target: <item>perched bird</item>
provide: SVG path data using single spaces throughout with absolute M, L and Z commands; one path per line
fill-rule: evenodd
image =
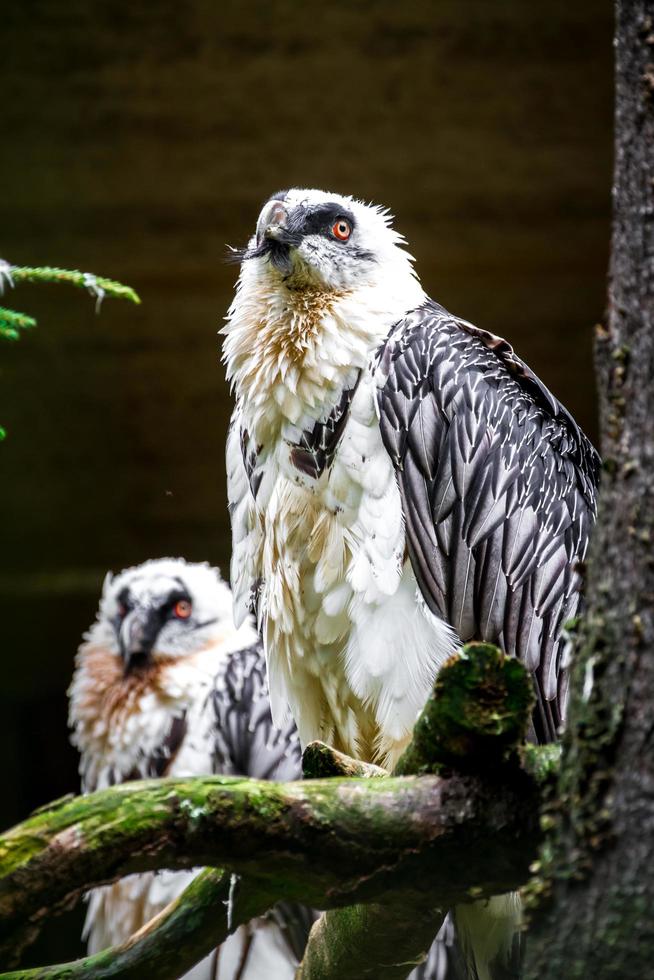
M 160 559 L 106 577 L 97 616 L 78 651 L 74 676 L 69 691 L 72 740 L 81 753 L 80 772 L 85 793 L 127 780 L 168 775 L 182 777 L 217 772 L 278 780 L 297 779 L 301 773 L 299 740 L 292 722 L 279 731 L 271 721 L 263 656 L 255 629 L 247 618 L 238 629 L 233 626 L 231 593 L 216 570 L 207 564 L 192 564 L 179 559 Z M 269 917 L 239 928 L 226 942 L 185 976 L 200 980 L 291 980 L 302 954 L 313 915 L 297 906 L 279 905 Z M 90 953 L 125 940 L 180 893 L 198 871 L 136 874 L 91 892 L 85 927 Z
M 405 746 L 441 664 L 464 640 L 488 639 L 522 660 L 533 674 L 537 705 L 533 719 L 534 736 L 541 741 L 554 739 L 565 712 L 567 674 L 561 630 L 578 606 L 579 570 L 594 519 L 600 459 L 572 417 L 505 341 L 447 312 L 425 294 L 388 212 L 351 198 L 316 190 L 293 189 L 274 194 L 264 206 L 243 259 L 236 292 L 224 329 L 224 362 L 237 399 L 227 443 L 228 492 L 233 530 L 232 580 L 237 623 L 254 611 L 264 637 L 273 715 L 279 725 L 290 708 L 303 744 L 318 737 L 350 754 L 392 767 Z M 484 904 L 469 960 L 480 979 L 490 976 L 490 962 L 507 957 L 518 901 L 504 897 Z M 480 909 L 466 905 L 457 918 L 463 934 Z

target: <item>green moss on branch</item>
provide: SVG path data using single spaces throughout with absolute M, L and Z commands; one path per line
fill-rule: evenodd
M 205 869 L 185 890 L 181 896 L 124 943 L 104 950 L 96 954 L 66 964 L 21 970 L 1 975 L 4 980 L 111 980 L 141 980 L 145 975 L 151 980 L 161 980 L 181 976 L 226 939 L 229 931 L 225 904 L 229 899 L 230 876 L 219 869 Z M 265 893 L 260 900 L 266 909 L 270 903 L 270 897 Z
M 469 643 L 446 663 L 438 674 L 433 691 L 414 729 L 412 741 L 395 768 L 395 774 L 437 772 L 444 765 L 467 771 L 487 771 L 511 758 L 525 739 L 534 705 L 533 683 L 523 665 L 516 659 L 506 655 L 493 645 L 484 643 Z
M 443 914 L 437 910 L 394 905 L 386 906 L 372 904 L 352 906 L 323 914 L 313 926 L 302 963 L 296 975 L 296 980 L 342 980 L 346 977 L 353 977 L 359 980 L 404 980 L 412 969 L 423 961 L 443 920 Z M 406 944 L 398 940 L 398 934 L 408 936 L 411 949 L 407 951 Z
M 0 838 L 0 960 L 25 943 L 42 918 L 86 889 L 136 871 L 219 865 L 250 878 L 279 899 L 295 900 L 323 908 L 369 900 L 392 888 L 399 900 L 422 905 L 426 887 L 437 902 L 450 905 L 462 899 L 471 886 L 486 895 L 513 888 L 525 881 L 539 838 L 537 797 L 514 785 L 490 787 L 475 778 L 333 779 L 284 784 L 214 776 L 185 780 L 157 780 L 128 783 L 84 797 L 74 798 L 37 814 Z

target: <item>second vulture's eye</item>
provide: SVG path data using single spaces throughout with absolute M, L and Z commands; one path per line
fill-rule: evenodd
M 192 605 L 189 600 L 181 599 L 174 604 L 173 611 L 174 616 L 179 619 L 187 619 L 191 616 L 192 610 Z
M 349 222 L 344 219 L 339 219 L 331 226 L 331 234 L 337 239 L 341 241 L 347 241 L 351 234 L 352 228 Z

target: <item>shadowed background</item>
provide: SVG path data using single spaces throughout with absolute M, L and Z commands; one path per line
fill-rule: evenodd
M 37 316 L 40 326 L 16 345 L 0 347 L 0 420 L 10 433 L 0 450 L 0 596 L 4 655 L 0 699 L 0 749 L 4 771 L 0 827 L 24 817 L 32 807 L 77 788 L 76 757 L 67 742 L 65 693 L 79 636 L 93 619 L 104 572 L 157 556 L 182 555 L 228 568 L 229 544 L 223 449 L 231 403 L 219 357 L 218 329 L 231 297 L 237 270 L 224 262 L 227 244 L 244 245 L 264 199 L 281 187 L 314 185 L 389 205 L 408 240 L 426 290 L 448 308 L 509 339 L 594 438 L 596 431 L 591 355 L 592 326 L 603 313 L 609 230 L 612 101 L 611 4 L 595 1 L 528 3 L 524 0 L 301 2 L 294 0 L 135 3 L 35 0 L 2 5 L 0 84 L 3 142 L 0 157 L 0 256 L 14 264 L 49 264 L 88 270 L 131 284 L 143 297 L 140 309 L 109 299 L 96 317 L 92 299 L 65 287 L 21 286 L 3 302 Z M 45 933 L 29 962 L 74 955 L 79 911 Z

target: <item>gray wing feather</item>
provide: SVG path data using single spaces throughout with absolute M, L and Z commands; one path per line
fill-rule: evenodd
M 430 948 L 425 962 L 411 972 L 406 980 L 467 980 L 469 974 L 462 960 L 456 941 L 455 930 L 452 916 L 448 914 Z
M 215 679 L 211 697 L 215 714 L 214 771 L 268 780 L 287 781 L 301 778 L 301 749 L 298 734 L 292 722 L 281 730 L 274 726 L 271 714 L 264 656 L 261 643 L 229 654 Z M 267 914 L 279 927 L 288 945 L 290 953 L 300 963 L 310 929 L 317 915 L 313 910 L 295 903 L 280 902 Z
M 275 727 L 272 720 L 266 675 L 265 658 L 258 642 L 250 647 L 229 654 L 214 681 L 212 697 L 216 721 L 214 751 L 214 766 L 216 772 L 246 776 L 252 778 L 283 781 L 301 778 L 301 751 L 299 739 L 294 725 L 290 723 L 282 730 Z
M 505 341 L 449 315 L 443 308 L 429 301 L 396 324 L 380 349 L 376 366 L 381 434 L 396 468 L 406 525 L 408 551 L 423 597 L 432 611 L 455 627 L 463 640 L 476 638 L 492 641 L 521 658 L 535 675 L 538 707 L 533 721 L 539 740 L 554 738 L 563 712 L 562 696 L 566 681 L 561 663 L 560 627 L 577 609 L 579 581 L 576 565 L 583 559 L 595 515 L 600 457 L 570 415 Z

